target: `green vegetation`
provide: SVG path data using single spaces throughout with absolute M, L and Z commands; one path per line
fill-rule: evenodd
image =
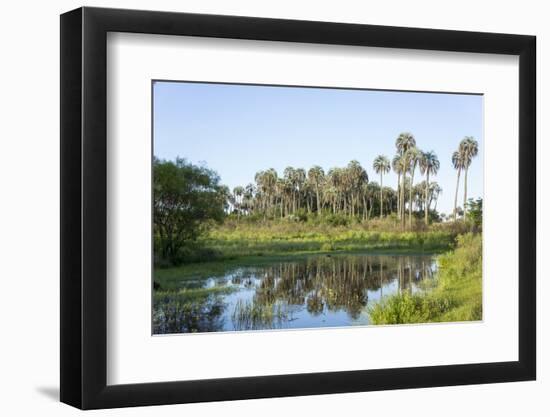
M 437 201 L 442 191 L 438 184 L 429 179 L 439 171 L 440 163 L 434 151 L 423 152 L 417 146 L 416 140 L 411 133 L 402 133 L 396 140 L 396 154 L 392 160 L 381 154 L 373 160 L 373 168 L 380 178 L 380 184 L 370 182 L 366 169 L 353 159 L 346 167 L 333 167 L 326 172 L 319 166 L 313 166 L 307 171 L 302 168 L 286 167 L 281 177 L 273 168 L 257 172 L 254 178 L 255 183 L 235 187 L 231 193 L 222 183 L 217 173 L 203 166 L 197 166 L 179 158 L 173 162 L 154 159 L 154 247 L 156 267 L 170 267 L 179 265 L 232 259 L 242 257 L 337 251 L 387 250 L 436 251 L 448 249 L 458 234 L 471 230 L 479 231 L 481 227 L 481 200 L 467 202 L 467 171 L 478 151 L 477 141 L 470 137 L 463 138 L 451 159 L 458 172 L 453 222 L 443 223 L 441 215 L 437 211 Z M 384 176 L 392 168 L 399 178 L 395 189 L 383 185 Z M 458 184 L 464 170 L 464 209 L 457 207 Z M 415 185 L 415 173 L 419 170 L 425 178 Z M 456 221 L 457 213 L 464 213 L 464 219 Z
M 392 324 L 415 323 L 461 321 L 482 320 L 482 238 L 480 234 L 469 233 L 458 236 L 456 249 L 438 257 L 439 270 L 435 287 L 424 292 L 415 294 L 406 293 L 389 296 L 368 310 L 372 324 Z
M 288 314 L 285 310 L 284 306 L 280 303 L 259 303 L 251 301 L 247 301 L 239 300 L 236 305 L 233 313 L 232 314 L 232 320 L 235 326 L 239 330 L 250 330 L 270 328 L 279 327 L 284 321 L 288 320 Z
M 195 250 L 197 238 L 208 230 L 212 223 L 224 221 L 227 189 L 220 184 L 220 178 L 215 172 L 204 167 L 195 166 L 180 158 L 174 162 L 155 159 L 153 164 L 154 176 L 153 196 L 154 206 L 154 238 L 155 259 L 157 264 L 167 263 L 172 264 L 183 263 L 187 255 L 192 255 Z
M 478 152 L 478 143 L 473 137 L 467 136 L 460 143 L 457 151 L 454 152 L 452 156 L 452 162 L 454 167 L 457 171 L 457 182 L 455 194 L 453 217 L 456 222 L 458 211 L 457 202 L 460 177 L 462 171 L 464 171 L 464 210 L 467 210 L 467 178 L 468 170 L 473 158 L 477 156 Z
M 392 160 L 381 154 L 373 160 L 373 170 L 379 175 L 380 185 L 370 181 L 366 170 L 355 159 L 344 167 L 333 167 L 326 172 L 318 165 L 308 169 L 287 167 L 280 178 L 274 169 L 257 172 L 253 184 L 235 187 L 231 193 L 215 171 L 179 158 L 174 161 L 154 160 L 154 242 L 155 260 L 153 306 L 154 333 L 216 331 L 224 326 L 223 316 L 229 317 L 236 330 L 280 327 L 290 320 L 288 306 L 305 305 L 312 316 L 344 308 L 353 318 L 359 317 L 367 303 L 366 292 L 382 288 L 386 280 L 398 280 L 398 293 L 384 297 L 367 309 L 371 324 L 390 324 L 480 320 L 482 316 L 481 291 L 482 257 L 482 199 L 467 200 L 467 171 L 478 151 L 477 141 L 470 137 L 463 138 L 451 159 L 457 172 L 454 212 L 445 219 L 437 210 L 437 202 L 442 190 L 430 177 L 438 174 L 440 163 L 434 151 L 424 152 L 419 149 L 413 134 L 403 133 L 396 139 L 396 154 Z M 237 290 L 246 278 L 238 278 L 239 271 L 246 267 L 260 267 L 265 274 L 252 299 L 238 299 L 232 310 L 227 312 L 226 295 Z M 430 267 L 423 264 L 413 267 L 412 255 L 421 256 L 425 253 L 439 253 L 437 279 L 417 282 L 420 276 L 431 276 Z M 384 176 L 392 169 L 398 174 L 397 188 L 383 186 Z M 226 284 L 207 285 L 208 278 L 224 276 L 229 273 L 234 277 Z M 464 208 L 457 207 L 459 182 L 464 171 Z M 418 170 L 424 179 L 415 185 L 415 174 Z
M 217 287 L 213 288 L 203 288 L 183 289 L 167 291 L 163 290 L 158 290 L 153 292 L 153 333 L 195 332 L 197 328 L 201 328 L 205 331 L 213 331 L 219 327 L 219 316 L 223 309 L 222 295 L 230 293 L 233 289 L 230 287 Z
M 481 231 L 482 226 L 483 210 L 483 199 L 479 198 L 475 200 L 469 199 L 465 206 L 467 210 L 466 213 L 466 222 L 473 231 L 477 232 Z
M 229 258 L 249 256 L 266 256 L 280 254 L 312 252 L 349 251 L 398 250 L 405 250 L 417 252 L 446 250 L 450 248 L 454 240 L 454 234 L 452 230 L 436 230 L 403 232 L 391 230 L 387 231 L 373 230 L 361 223 L 347 226 L 333 226 L 329 224 L 275 222 L 257 223 L 242 223 L 227 222 L 223 225 L 212 229 L 204 240 L 204 244 L 218 253 L 222 257 Z

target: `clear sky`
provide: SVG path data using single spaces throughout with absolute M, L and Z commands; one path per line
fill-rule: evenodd
M 379 182 L 379 176 L 372 170 L 372 161 L 380 153 L 391 159 L 395 153 L 395 140 L 401 132 L 411 132 L 416 139 L 417 147 L 424 151 L 434 150 L 442 164 L 435 179 L 443 189 L 437 209 L 448 214 L 452 211 L 457 174 L 451 163 L 451 156 L 463 136 L 473 136 L 479 142 L 479 153 L 471 165 L 468 176 L 468 197 L 481 197 L 483 192 L 483 140 L 482 136 L 483 96 L 469 95 L 313 88 L 258 86 L 177 82 L 154 82 L 154 155 L 159 158 L 172 160 L 179 156 L 195 164 L 204 163 L 220 175 L 223 183 L 231 188 L 253 182 L 256 171 L 275 168 L 280 176 L 286 166 L 309 168 L 314 165 L 321 165 L 326 173 L 330 167 L 345 166 L 350 160 L 357 159 L 368 172 L 369 180 Z M 397 177 L 392 171 L 384 177 L 384 184 L 396 188 Z M 459 204 L 462 205 L 463 193 L 462 187 L 459 191 Z M 422 180 L 418 170 L 415 175 L 415 183 Z

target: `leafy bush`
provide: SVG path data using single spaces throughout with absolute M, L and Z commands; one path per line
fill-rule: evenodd
M 333 226 L 347 226 L 349 225 L 350 221 L 349 217 L 343 215 L 335 214 L 330 214 L 323 219 L 326 224 Z

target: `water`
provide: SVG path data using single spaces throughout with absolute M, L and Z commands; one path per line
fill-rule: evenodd
M 199 276 L 195 279 L 182 280 L 179 287 L 184 291 L 165 294 L 154 299 L 153 328 L 154 334 L 178 333 L 310 328 L 369 325 L 367 308 L 384 297 L 404 291 L 413 293 L 425 290 L 433 280 L 436 269 L 435 257 L 430 255 L 385 255 L 347 254 L 343 255 L 318 255 L 296 260 L 272 263 L 268 265 L 235 267 L 215 276 Z

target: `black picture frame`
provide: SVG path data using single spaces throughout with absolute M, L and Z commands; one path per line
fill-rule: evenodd
M 61 401 L 82 409 L 89 409 L 320 394 L 535 380 L 536 375 L 536 126 L 536 38 L 531 36 L 364 25 L 164 12 L 93 8 L 85 7 L 63 14 L 61 18 L 61 300 Z M 107 179 L 106 41 L 108 32 L 121 32 L 329 44 L 515 55 L 519 56 L 519 327 L 519 361 L 505 362 L 265 376 L 107 386 L 107 304 L 106 266 L 107 262 Z

